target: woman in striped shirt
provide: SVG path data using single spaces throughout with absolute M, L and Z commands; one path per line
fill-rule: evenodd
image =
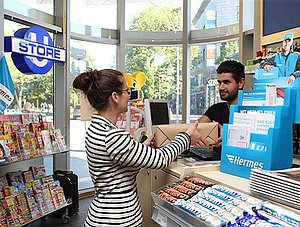
M 90 205 L 84 226 L 90 227 L 101 226 L 141 226 L 142 222 L 142 214 L 140 204 L 138 198 L 136 176 L 141 168 L 163 169 L 170 165 L 171 163 L 179 154 L 188 149 L 191 144 L 196 145 L 200 145 L 201 136 L 196 129 L 198 123 L 193 124 L 186 132 L 179 133 L 173 141 L 168 145 L 162 148 L 157 149 L 150 147 L 150 140 L 143 144 L 138 142 L 131 137 L 129 133 L 116 127 L 117 118 L 119 114 L 127 111 L 130 93 L 123 75 L 121 72 L 110 69 L 104 69 L 85 72 L 76 77 L 73 83 L 73 87 L 82 91 L 85 95 L 92 107 L 97 110 L 98 114 L 92 116 L 90 125 L 86 133 L 85 145 L 87 156 L 89 170 L 95 189 L 95 197 Z

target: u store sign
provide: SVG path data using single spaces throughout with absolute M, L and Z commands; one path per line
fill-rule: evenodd
M 44 74 L 48 72 L 53 66 L 55 61 L 61 62 L 65 62 L 65 49 L 55 47 L 52 39 L 47 31 L 40 27 L 35 26 L 30 28 L 23 28 L 16 31 L 13 36 L 5 37 L 4 40 L 4 52 L 12 52 L 12 59 L 15 65 L 21 73 L 30 74 Z

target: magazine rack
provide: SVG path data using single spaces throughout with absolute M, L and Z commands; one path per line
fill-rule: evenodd
M 227 173 L 245 178 L 249 178 L 250 176 L 251 169 L 255 168 L 257 169 L 276 170 L 288 168 L 292 167 L 293 155 L 293 134 L 292 130 L 294 119 L 295 106 L 294 104 L 296 100 L 296 88 L 286 88 L 284 95 L 284 102 L 282 106 L 243 106 L 243 98 L 251 95 L 255 98 L 256 94 L 265 94 L 265 90 L 261 90 L 239 91 L 239 97 L 238 104 L 230 106 L 230 115 L 229 124 L 224 124 L 223 129 L 222 156 L 221 154 L 221 172 Z M 267 135 L 254 133 L 251 133 L 250 138 L 250 143 L 262 144 L 267 148 L 262 151 L 255 148 L 244 148 L 227 145 L 227 138 L 228 126 L 233 123 L 234 112 L 242 112 L 241 111 L 271 112 L 275 113 L 275 120 L 274 127 L 268 129 Z
M 295 94 L 296 98 L 295 102 L 290 103 L 295 106 L 294 115 L 294 123 L 296 124 L 300 124 L 300 80 L 299 78 L 294 81 L 293 83 L 287 84 L 287 78 L 285 77 L 273 78 L 269 78 L 263 77 L 265 78 L 254 78 L 253 81 L 253 89 L 265 89 L 267 83 L 268 84 L 274 84 L 277 86 L 275 87 L 284 88 L 295 88 Z

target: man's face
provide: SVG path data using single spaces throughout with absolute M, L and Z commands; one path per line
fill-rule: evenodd
M 290 50 L 293 42 L 291 41 L 293 40 L 287 39 L 283 41 L 283 43 L 282 48 L 284 53 L 289 53 Z
M 234 100 L 237 99 L 238 95 L 238 90 L 242 89 L 244 84 L 244 78 L 241 82 L 237 83 L 233 77 L 232 73 L 223 73 L 218 75 L 219 90 L 220 98 L 224 101 L 229 101 L 229 102 Z

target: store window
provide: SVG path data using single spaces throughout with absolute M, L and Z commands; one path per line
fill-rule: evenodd
M 46 22 L 52 24 L 53 24 L 54 20 L 53 18 L 54 12 L 54 5 L 53 0 L 42 1 L 30 0 L 25 0 L 27 1 L 21 0 L 4 0 L 4 9 L 23 15 L 37 20 Z
M 6 54 L 7 60 L 14 84 L 16 92 L 16 97 L 13 103 L 9 107 L 7 111 L 13 113 L 13 112 L 34 113 L 42 113 L 45 117 L 47 121 L 53 121 L 53 68 L 47 73 L 42 75 L 38 74 L 24 74 L 17 69 L 13 62 L 11 58 L 11 54 Z M 13 36 L 16 31 L 21 28 L 28 28 L 25 26 L 11 21 L 5 20 L 4 25 L 4 36 Z M 53 40 L 53 34 L 49 33 L 52 38 Z
M 79 190 L 93 187 L 88 170 L 85 149 L 85 133 L 91 121 L 81 121 L 80 104 L 80 95 L 78 91 L 75 91 L 71 85 L 70 106 L 71 110 L 70 115 L 70 163 L 71 170 L 77 174 L 79 178 Z M 71 70 L 70 68 L 71 82 L 79 74 L 90 68 L 95 69 L 116 68 L 116 46 L 89 42 L 72 39 L 70 52 L 71 54 Z
M 219 93 L 218 89 L 217 76 L 216 70 L 218 66 L 222 61 L 232 59 L 239 60 L 239 43 L 236 39 L 235 41 L 229 41 L 218 43 L 205 44 L 199 45 L 195 45 L 191 46 L 190 79 L 190 108 L 191 120 L 198 119 L 207 109 L 211 105 L 220 101 Z
M 144 98 L 169 100 L 172 113 L 172 123 L 181 122 L 182 116 L 182 46 L 170 46 L 166 47 L 156 46 L 126 46 L 125 51 L 125 61 L 126 73 L 132 74 L 137 71 L 141 71 L 145 73 L 147 77 L 147 80 L 145 86 L 143 86 Z
M 11 53 L 6 53 L 6 57 L 9 69 L 14 83 L 15 91 L 15 99 L 6 111 L 8 114 L 19 113 L 38 114 L 42 113 L 42 114 L 47 122 L 53 122 L 53 93 L 54 85 L 53 72 L 53 68 L 47 73 L 42 75 L 38 74 L 24 74 L 19 71 L 14 64 L 11 57 Z M 27 26 L 14 22 L 5 19 L 4 24 L 4 36 L 13 36 L 16 31 L 21 28 L 27 28 Z M 53 172 L 53 157 L 51 156 L 44 157 L 46 169 L 49 174 Z M 52 38 L 53 40 L 53 34 L 49 33 Z
M 191 1 L 191 30 L 204 29 L 217 28 L 221 27 L 235 24 L 239 22 L 239 0 L 213 0 L 209 1 L 205 0 L 203 1 Z
M 182 8 L 183 0 L 154 0 L 150 1 L 146 0 L 142 0 L 138 1 L 134 0 L 126 0 L 125 9 L 125 29 L 132 31 L 159 31 L 161 32 L 174 31 L 174 32 L 182 30 Z
M 87 35 L 97 37 L 102 37 L 104 31 L 100 28 L 113 29 L 117 29 L 117 0 L 109 0 L 111 1 L 103 0 L 92 1 L 80 0 L 71 0 L 70 9 L 71 15 L 70 13 L 71 23 L 71 31 L 80 34 Z
M 243 1 L 243 32 L 247 31 L 248 30 L 254 29 L 254 16 L 255 18 L 254 11 L 254 0 L 246 0 L 248 1 Z

